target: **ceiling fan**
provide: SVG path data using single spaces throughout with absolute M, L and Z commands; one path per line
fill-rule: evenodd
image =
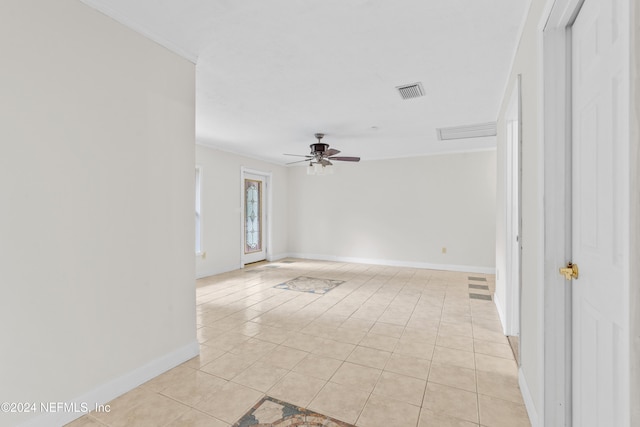
M 319 142 L 310 145 L 310 155 L 284 154 L 289 156 L 304 157 L 306 159 L 288 163 L 286 164 L 292 164 L 304 162 L 309 162 L 309 166 L 313 166 L 314 164 L 323 166 L 328 166 L 332 165 L 331 161 L 340 161 L 359 162 L 361 157 L 355 157 L 335 156 L 341 152 L 337 149 L 329 148 L 328 144 L 322 142 L 322 138 L 326 135 L 322 133 L 316 133 L 315 136 Z

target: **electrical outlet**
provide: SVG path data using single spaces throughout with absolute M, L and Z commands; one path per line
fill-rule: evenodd
M 442 254 L 446 254 L 447 253 L 447 249 L 446 247 L 442 247 Z
M 207 254 L 206 252 L 202 252 L 201 257 L 202 259 L 206 259 Z

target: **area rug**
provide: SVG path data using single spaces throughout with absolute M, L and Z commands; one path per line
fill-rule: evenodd
M 344 281 L 325 279 L 314 278 L 301 276 L 281 284 L 275 286 L 275 288 L 320 294 L 325 294 L 336 287 L 344 283 Z
M 356 426 L 296 406 L 268 396 L 261 400 L 246 414 L 237 422 L 232 427 L 354 427 Z

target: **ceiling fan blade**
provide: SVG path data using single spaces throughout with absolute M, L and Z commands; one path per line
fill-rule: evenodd
M 286 165 L 297 164 L 295 163 L 309 162 L 309 159 L 306 159 L 302 160 L 286 163 Z
M 313 156 L 308 155 L 304 155 L 290 154 L 284 153 L 283 155 L 299 157 L 313 158 Z
M 336 154 L 340 153 L 340 150 L 335 149 L 331 148 L 324 151 L 323 155 L 327 157 L 336 155 Z
M 360 161 L 360 157 L 349 157 L 339 156 L 337 157 L 333 156 L 328 158 L 331 160 L 343 161 L 358 162 Z
M 321 159 L 319 163 L 324 166 L 328 166 L 333 164 L 328 160 L 323 158 L 324 159 Z

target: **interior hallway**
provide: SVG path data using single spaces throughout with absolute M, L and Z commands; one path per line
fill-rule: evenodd
M 502 333 L 494 303 L 490 300 L 495 280 L 493 275 L 291 259 L 259 264 L 247 268 L 197 280 L 197 320 L 200 355 L 112 401 L 110 413 L 92 413 L 74 422 L 69 426 L 231 426 L 266 395 L 360 427 L 397 427 L 458 426 L 513 427 L 530 425 L 518 386 L 517 369 L 511 349 Z M 298 277 L 310 277 L 344 282 L 323 295 L 273 287 Z

